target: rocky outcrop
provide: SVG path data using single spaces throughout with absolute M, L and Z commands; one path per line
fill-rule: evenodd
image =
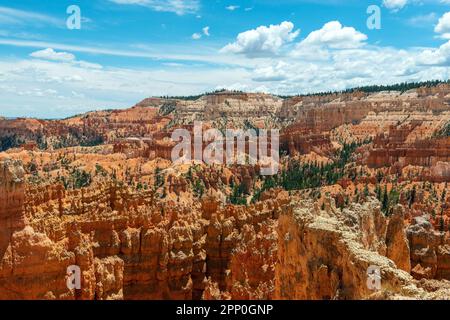
M 387 249 L 386 256 L 394 262 L 398 268 L 410 273 L 411 271 L 410 250 L 408 240 L 406 236 L 405 229 L 406 229 L 404 221 L 405 221 L 404 210 L 402 206 L 398 206 L 394 208 L 393 213 L 389 218 L 389 222 L 387 228 L 386 239 L 386 243 Z
M 443 163 L 448 163 L 450 160 L 450 137 L 438 138 L 434 138 L 426 140 L 419 140 L 412 143 L 405 142 L 412 129 L 408 128 L 399 129 L 391 127 L 387 136 L 383 135 L 377 136 L 374 142 L 374 146 L 369 155 L 365 161 L 369 167 L 377 168 L 396 165 L 401 168 L 403 168 L 409 165 L 427 167 L 432 167 L 433 174 L 433 178 L 428 177 L 428 181 L 443 182 L 450 181 L 450 176 L 448 170 Z
M 212 299 L 360 299 L 366 298 L 381 299 L 420 299 L 442 297 L 448 293 L 448 288 L 442 285 L 430 294 L 405 271 L 397 267 L 397 263 L 406 269 L 409 263 L 400 254 L 407 246 L 402 222 L 396 219 L 401 217 L 401 208 L 397 210 L 396 217 L 388 221 L 377 217 L 377 202 L 369 202 L 362 206 L 357 204 L 348 210 L 337 209 L 331 199 L 323 211 L 309 202 L 296 203 L 285 206 L 276 221 L 264 223 L 258 231 L 249 229 L 245 230 L 243 240 L 232 253 L 227 286 L 223 289 L 218 283 L 208 279 L 203 298 Z M 368 275 L 369 268 L 379 268 L 381 277 L 381 288 L 375 288 L 368 286 L 370 279 Z M 391 260 L 381 253 L 386 249 L 396 261 Z M 398 239 L 402 241 L 395 250 L 393 241 Z
M 412 223 L 407 229 L 407 236 L 409 241 L 411 252 L 411 258 L 412 274 L 415 278 L 420 279 L 424 278 L 429 279 L 437 278 L 438 279 L 450 279 L 449 275 L 450 275 L 449 245 L 445 243 L 444 233 L 435 231 L 433 226 L 430 222 L 430 216 L 420 216 L 414 218 Z
M 136 106 L 132 108 L 123 110 L 103 111 L 93 112 L 61 120 L 47 120 L 25 119 L 21 118 L 8 120 L 0 120 L 0 152 L 11 148 L 22 147 L 27 150 L 32 145 L 36 146 L 42 149 L 55 149 L 64 147 L 79 146 L 93 146 L 105 143 L 112 143 L 118 139 L 133 137 L 151 137 L 153 133 L 158 132 L 173 119 L 171 117 L 159 115 L 159 107 Z
M 22 229 L 25 224 L 25 216 L 23 210 L 23 206 L 25 199 L 25 185 L 24 176 L 25 172 L 20 162 L 10 160 L 0 161 L 0 257 L 4 255 L 8 248 L 11 242 L 11 238 L 14 231 Z

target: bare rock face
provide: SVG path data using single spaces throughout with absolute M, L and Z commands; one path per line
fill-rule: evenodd
M 377 206 L 376 202 L 369 202 L 362 206 L 358 205 L 352 206 L 351 210 L 339 213 L 339 209 L 333 209 L 339 214 L 333 215 L 305 203 L 294 205 L 293 211 L 286 211 L 280 216 L 278 226 L 278 249 L 279 263 L 276 267 L 276 290 L 275 297 L 283 299 L 434 299 L 442 297 L 449 293 L 449 288 L 441 284 L 431 290 L 428 282 L 418 283 L 406 272 L 398 268 L 397 264 L 407 266 L 407 262 L 402 259 L 395 263 L 363 242 L 358 234 L 363 230 L 355 231 L 354 226 L 358 225 L 355 218 L 363 216 Z M 398 237 L 404 242 L 403 247 L 407 246 L 404 240 L 400 238 L 401 223 L 394 220 L 387 226 L 388 252 L 392 252 L 391 237 Z M 374 289 L 368 285 L 368 268 L 379 268 L 381 275 L 380 289 Z M 348 222 L 349 215 L 354 222 L 353 227 Z M 380 226 L 375 225 L 371 227 L 380 230 Z
M 395 268 L 394 264 L 387 258 L 378 254 L 368 243 L 364 244 L 359 234 L 362 230 L 358 224 L 358 217 L 364 216 L 366 211 L 371 211 L 370 205 L 365 207 L 355 207 L 353 212 L 348 211 L 341 216 L 330 215 L 325 211 L 313 209 L 303 203 L 291 213 L 280 217 L 279 226 L 279 233 L 284 235 L 279 241 L 280 263 L 277 267 L 278 278 L 280 282 L 277 286 L 277 297 L 285 299 L 352 299 L 367 298 L 373 293 L 367 286 L 367 271 L 369 267 L 374 265 L 381 268 L 384 286 L 388 287 L 392 286 L 398 290 L 409 281 L 409 275 Z M 376 233 L 374 224 L 371 224 L 372 232 Z M 353 223 L 349 225 L 347 214 Z
M 405 233 L 404 214 L 404 210 L 402 206 L 397 206 L 394 210 L 392 215 L 389 218 L 389 222 L 387 227 L 386 240 L 387 250 L 386 255 L 389 259 L 393 260 L 398 268 L 410 273 L 411 269 L 410 252 L 409 244 Z
M 389 128 L 388 133 L 382 133 L 376 136 L 373 147 L 365 161 L 369 167 L 377 168 L 395 165 L 401 169 L 409 165 L 416 166 L 421 166 L 429 168 L 431 172 L 426 177 L 428 181 L 443 182 L 450 181 L 450 174 L 448 166 L 450 151 L 450 137 L 429 137 L 430 133 L 434 131 L 429 129 L 424 124 L 431 123 L 439 123 L 441 117 L 450 120 L 450 115 L 444 114 L 430 119 L 411 121 L 413 124 L 397 127 L 392 124 Z M 417 122 L 424 125 L 418 126 Z
M 66 278 L 63 276 L 66 272 L 67 266 L 75 264 L 75 255 L 71 252 L 67 252 L 67 241 L 63 241 L 59 243 L 54 243 L 44 234 L 35 232 L 31 227 L 27 226 L 22 230 L 14 233 L 10 243 L 2 261 L 2 267 L 0 273 L 0 286 L 2 289 L 2 299 L 68 299 L 74 297 L 72 292 L 66 287 Z
M 450 181 L 450 162 L 445 162 L 439 161 L 431 167 L 430 172 L 430 180 L 438 182 L 443 181 Z
M 436 278 L 439 279 L 450 279 L 450 245 L 446 244 L 447 245 L 440 245 L 437 250 L 437 271 Z
M 11 223 L 10 227 L 14 227 L 14 221 L 18 222 L 17 227 L 20 227 L 20 222 L 22 214 L 22 207 L 25 199 L 24 194 L 25 187 L 24 180 L 24 176 L 25 172 L 22 166 L 22 164 L 18 161 L 7 160 L 0 162 L 0 191 L 1 189 L 0 198 L 0 219 L 7 220 Z
M 8 160 L 0 162 L 0 258 L 6 253 L 11 242 L 11 237 L 14 231 L 19 230 L 24 227 L 25 219 L 23 212 L 23 206 L 25 199 L 24 171 L 20 162 L 11 160 Z
M 365 299 L 415 299 L 432 298 L 427 291 L 414 282 L 413 278 L 405 270 L 401 270 L 398 266 L 408 268 L 409 251 L 403 228 L 403 223 L 397 219 L 403 218 L 399 207 L 394 218 L 389 221 L 375 217 L 379 203 L 375 201 L 353 206 L 350 210 L 338 210 L 331 199 L 322 211 L 310 201 L 284 205 L 276 221 L 263 223 L 257 230 L 250 226 L 243 229 L 242 237 L 232 254 L 227 284 L 224 288 L 209 279 L 206 285 L 203 298 L 208 299 Z M 374 289 L 368 285 L 368 269 L 374 267 L 379 268 L 381 275 L 381 288 Z M 434 296 L 444 296 L 448 290 L 441 287 L 435 289 Z M 390 259 L 382 254 L 383 250 L 389 252 L 396 261 Z M 399 239 L 403 242 L 395 248 L 393 243 L 394 239 Z M 400 253 L 406 251 L 403 258 Z M 365 234 L 372 234 L 368 239 Z
M 429 220 L 429 216 L 424 216 L 414 217 L 412 224 L 407 229 L 407 236 L 409 241 L 411 252 L 411 256 L 412 272 L 413 276 L 419 279 L 424 278 L 430 279 L 435 278 L 441 279 L 446 278 L 448 279 L 449 271 L 449 256 L 448 245 L 443 243 L 443 235 L 439 232 L 435 231 L 433 226 Z
M 256 124 L 259 122 L 276 125 L 277 115 L 283 103 L 281 98 L 267 94 L 259 93 L 250 93 L 225 91 L 206 95 L 195 101 L 178 101 L 175 113 L 175 122 L 182 124 L 196 120 L 207 121 L 222 121 L 225 117 L 229 123 L 233 125 L 243 125 L 245 119 L 251 123 Z

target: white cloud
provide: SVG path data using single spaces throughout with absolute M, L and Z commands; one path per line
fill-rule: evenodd
M 58 61 L 50 61 L 33 59 L 27 60 L 9 60 L 1 59 L 0 64 L 0 73 L 4 81 L 0 82 L 0 90 L 2 94 L 0 101 L 0 115 L 12 116 L 62 117 L 98 109 L 129 107 L 146 97 L 165 95 L 184 95 L 213 90 L 220 79 L 220 84 L 231 85 L 239 78 L 245 83 L 250 84 L 250 76 L 248 71 L 242 68 L 234 68 L 214 69 L 198 67 L 168 69 L 163 66 L 149 69 L 112 68 L 110 67 L 96 70 Z
M 141 45 L 136 45 L 128 49 L 116 49 L 94 46 L 88 46 L 70 45 L 62 43 L 24 40 L 10 39 L 0 38 L 0 45 L 5 45 L 19 47 L 42 48 L 48 48 L 50 47 L 55 49 L 92 54 L 134 58 L 142 58 L 154 60 L 167 60 L 194 61 L 196 62 L 247 66 L 252 65 L 251 59 L 237 59 L 233 57 L 217 55 L 217 49 L 212 49 L 205 51 L 190 53 L 187 47 L 181 47 L 175 52 L 169 48 L 164 46 L 155 51 L 155 46 Z
M 326 48 L 322 49 L 327 52 L 327 59 L 314 59 L 310 60 L 286 57 L 277 60 L 267 61 L 259 67 L 254 69 L 252 76 L 254 83 L 251 87 L 257 87 L 262 80 L 271 93 L 284 94 L 307 93 L 320 91 L 339 90 L 359 86 L 375 84 L 389 84 L 407 81 L 418 81 L 436 79 L 447 79 L 450 74 L 449 68 L 444 65 L 431 64 L 425 65 L 418 64 L 418 58 L 423 52 L 417 49 L 403 50 L 384 47 L 369 46 L 354 49 L 336 50 Z
M 367 37 L 352 27 L 344 27 L 337 21 L 326 24 L 318 30 L 312 32 L 295 47 L 292 43 L 300 34 L 289 21 L 273 26 L 264 26 L 241 33 L 234 42 L 221 50 L 222 54 L 217 54 L 218 48 L 206 48 L 196 49 L 181 47 L 136 46 L 129 49 L 110 49 L 102 47 L 87 47 L 31 41 L 0 39 L 0 44 L 44 49 L 31 54 L 32 59 L 22 60 L 1 59 L 0 64 L 0 90 L 2 94 L 0 101 L 0 114 L 11 116 L 65 116 L 98 108 L 127 107 L 146 97 L 154 95 L 190 95 L 225 87 L 250 91 L 264 91 L 277 94 L 291 94 L 335 90 L 364 85 L 381 84 L 438 79 L 448 79 L 450 75 L 450 41 L 437 48 L 415 48 L 401 49 L 365 44 Z M 150 68 L 116 68 L 105 66 L 94 69 L 95 64 L 80 60 L 71 52 L 145 58 L 159 61 Z M 199 30 L 198 35 L 206 38 L 205 30 Z M 184 61 L 193 61 L 202 63 L 187 63 L 180 65 Z
M 431 24 L 435 22 L 437 20 L 437 16 L 436 13 L 432 12 L 431 13 L 414 16 L 410 18 L 407 20 L 407 24 L 416 27 L 427 27 Z
M 254 74 L 252 78 L 253 80 L 258 82 L 275 81 L 280 81 L 285 80 L 288 78 L 288 74 L 285 72 L 288 70 L 286 70 L 288 66 L 286 62 L 280 61 L 274 65 L 266 66 L 261 67 L 254 70 Z
M 194 40 L 198 40 L 202 38 L 202 35 L 204 35 L 208 37 L 210 36 L 209 29 L 210 31 L 210 27 L 209 26 L 205 26 L 207 27 L 202 28 L 202 33 L 197 32 L 192 34 L 191 38 Z
M 238 35 L 236 41 L 222 48 L 221 52 L 226 53 L 235 53 L 244 54 L 248 56 L 263 56 L 276 54 L 284 44 L 291 42 L 299 35 L 300 31 L 301 30 L 293 31 L 295 25 L 291 22 L 285 21 L 278 25 L 262 26 L 255 29 L 243 32 Z
M 25 11 L 7 7 L 0 6 L 0 25 L 3 24 L 8 25 L 15 24 L 19 24 L 24 25 L 24 24 L 36 26 L 51 25 L 60 27 L 64 25 L 64 20 L 57 19 L 53 17 L 31 11 Z
M 227 10 L 232 11 L 236 10 L 240 8 L 240 6 L 236 5 L 230 5 L 226 7 Z
M 71 93 L 74 98 L 78 98 L 82 99 L 86 97 L 85 96 L 83 93 L 79 93 L 75 91 L 72 90 Z
M 433 66 L 431 65 L 440 66 L 450 66 L 450 40 L 442 45 L 438 48 L 434 49 L 427 49 L 420 53 L 417 58 L 417 64 L 427 66 Z
M 450 12 L 447 12 L 440 18 L 434 30 L 435 32 L 441 34 L 440 36 L 443 38 L 445 38 L 449 39 L 450 37 Z
M 168 68 L 164 65 L 153 67 L 151 69 L 139 68 L 134 69 L 105 67 L 101 69 L 86 68 L 79 64 L 62 61 L 35 59 L 16 61 L 0 61 L 0 87 L 2 91 L 0 102 L 0 113 L 9 116 L 37 116 L 44 117 L 57 116 L 61 117 L 100 108 L 113 108 L 128 107 L 148 96 L 196 94 L 218 88 L 232 88 L 255 92 L 262 91 L 278 94 L 292 94 L 345 89 L 351 87 L 373 84 L 388 84 L 406 81 L 416 81 L 436 79 L 447 79 L 450 75 L 449 69 L 450 44 L 445 44 L 439 48 L 399 50 L 399 49 L 367 45 L 362 47 L 350 49 L 333 49 L 327 46 L 319 47 L 326 55 L 327 59 L 314 59 L 312 53 L 310 59 L 299 58 L 288 55 L 245 60 L 244 56 L 232 56 L 234 60 L 243 60 L 248 63 L 243 67 L 216 65 L 207 67 L 187 64 L 182 67 Z M 17 105 L 24 106 L 18 110 Z
M 78 61 L 75 56 L 71 53 L 65 52 L 57 52 L 52 48 L 46 48 L 46 49 L 33 52 L 30 55 L 31 57 L 39 59 L 55 61 L 70 63 L 76 65 L 78 65 L 84 68 L 100 69 L 103 67 L 97 64 L 91 63 L 84 61 Z
M 307 45 L 310 46 L 327 46 L 331 48 L 338 49 L 344 49 L 360 47 L 367 39 L 366 35 L 358 31 L 352 27 L 343 27 L 339 21 L 332 21 L 327 23 L 320 29 L 312 32 L 308 35 L 306 39 L 302 41 L 300 45 L 303 46 Z
M 198 33 L 194 33 L 193 35 L 192 33 L 192 39 L 197 40 L 201 39 L 202 35 Z
M 400 10 L 405 7 L 408 2 L 408 0 L 383 0 L 383 5 L 390 10 L 395 12 Z
M 67 62 L 75 60 L 75 56 L 73 54 L 66 52 L 59 52 L 53 51 L 55 50 L 51 48 L 47 48 L 47 49 L 36 51 L 30 54 L 31 57 L 48 60 L 59 61 L 63 61 Z
M 166 12 L 172 12 L 178 15 L 182 15 L 191 13 L 195 13 L 199 10 L 200 6 L 199 0 L 108 0 L 117 4 L 126 5 L 138 5 L 142 6 L 147 7 L 155 11 Z

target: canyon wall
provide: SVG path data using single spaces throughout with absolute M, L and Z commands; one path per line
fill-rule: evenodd
M 16 221 L 2 225 L 2 232 L 8 231 L 7 237 L 2 237 L 2 252 L 0 268 L 1 299 L 243 299 L 329 299 L 370 298 L 374 293 L 367 286 L 367 267 L 375 265 L 381 268 L 383 289 L 391 297 L 438 297 L 445 288 L 430 294 L 418 287 L 411 276 L 400 268 L 407 268 L 409 256 L 404 254 L 407 246 L 402 219 L 387 221 L 380 212 L 376 201 L 342 210 L 335 207 L 334 200 L 329 199 L 323 210 L 308 202 L 296 203 L 291 201 L 287 192 L 278 190 L 263 194 L 260 202 L 250 206 L 221 206 L 212 195 L 204 195 L 200 207 L 188 208 L 172 203 L 164 205 L 153 200 L 153 191 L 132 192 L 128 188 L 111 183 L 99 184 L 78 190 L 66 191 L 58 185 L 24 189 L 21 178 L 21 164 L 17 162 L 2 162 L 2 184 L 7 206 L 2 207 L 2 221 Z M 81 289 L 68 289 L 66 282 L 68 278 L 67 266 L 78 265 L 81 269 Z M 443 275 L 448 269 L 437 268 Z

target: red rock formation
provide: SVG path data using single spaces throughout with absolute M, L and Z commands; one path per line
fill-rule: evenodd
M 0 162 L 0 257 L 4 254 L 7 249 L 14 231 L 19 230 L 24 227 L 25 219 L 23 208 L 25 197 L 24 171 L 20 162 L 8 160 Z
M 286 150 L 289 154 L 294 156 L 300 154 L 307 154 L 311 152 L 315 152 L 319 154 L 326 154 L 330 152 L 333 148 L 329 135 L 323 134 L 309 134 L 304 131 L 296 125 L 289 127 L 283 131 L 280 137 L 280 145 L 282 150 Z
M 1 160 L 0 165 L 0 299 L 319 299 L 412 298 L 427 299 L 447 297 L 449 289 L 445 282 L 426 279 L 450 279 L 450 244 L 447 232 L 450 214 L 443 181 L 449 181 L 449 138 L 432 136 L 448 117 L 448 86 L 406 93 L 352 93 L 292 98 L 284 101 L 271 95 L 224 92 L 202 97 L 195 101 L 152 98 L 144 100 L 131 109 L 95 112 L 59 121 L 20 119 L 12 120 L 0 119 L 0 138 L 14 136 L 18 145 L 30 140 L 22 150 L 12 150 L 0 154 L 0 158 L 22 159 L 25 165 L 13 160 Z M 190 165 L 171 166 L 171 130 L 183 127 L 191 132 L 194 119 L 206 120 L 205 127 L 281 127 L 281 147 L 291 155 L 314 153 L 323 162 L 342 142 L 374 137 L 374 142 L 361 147 L 343 168 L 340 183 L 306 190 L 287 191 L 272 189 L 260 194 L 255 204 L 238 206 L 229 204 L 234 185 L 239 187 L 248 203 L 265 182 L 259 175 L 259 167 L 247 165 L 220 166 Z M 398 187 L 398 202 L 402 204 L 384 215 L 377 200 L 373 199 L 375 185 L 390 191 Z M 381 267 L 382 290 L 376 291 L 367 286 L 368 266 Z M 81 289 L 68 289 L 67 266 L 76 265 L 81 269 Z M 54 147 L 87 145 L 101 142 L 113 143 L 99 147 L 50 150 Z M 428 181 L 418 188 L 412 200 L 411 181 L 420 180 Z M 440 211 L 432 218 L 420 218 L 424 212 L 432 213 L 436 208 Z M 34 146 L 45 147 L 49 149 L 45 152 L 37 151 Z M 218 123 L 226 114 L 228 123 Z M 390 128 L 388 134 L 380 134 L 384 128 Z M 403 173 L 397 180 L 395 173 Z
M 416 278 L 429 278 L 448 279 L 450 275 L 450 262 L 449 258 L 450 256 L 449 245 L 444 243 L 444 239 L 443 234 L 435 231 L 427 216 L 413 218 L 413 223 L 407 228 L 407 234 L 411 250 L 412 275 Z
M 405 230 L 404 220 L 405 220 L 404 214 L 404 210 L 401 206 L 397 206 L 394 210 L 393 214 L 389 218 L 389 222 L 387 227 L 386 240 L 387 249 L 386 256 L 395 262 L 398 268 L 410 273 L 411 271 L 410 250 L 408 241 L 406 237 Z
M 381 135 L 377 136 L 367 158 L 364 162 L 370 167 L 375 168 L 390 166 L 397 164 L 400 169 L 410 165 L 412 166 L 433 167 L 433 177 L 429 177 L 428 181 L 443 182 L 450 181 L 450 176 L 447 171 L 446 165 L 450 160 L 450 137 L 435 138 L 424 140 L 420 140 L 410 143 L 405 142 L 412 129 L 411 127 L 405 127 L 399 128 L 391 127 L 389 131 L 388 135 Z

